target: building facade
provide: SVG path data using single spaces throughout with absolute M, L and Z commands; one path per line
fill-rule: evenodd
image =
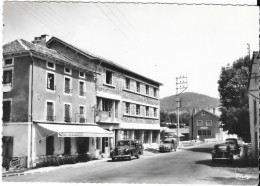
M 104 129 L 113 131 L 114 137 L 114 144 L 121 139 L 131 139 L 139 141 L 147 145 L 154 143 L 158 144 L 160 139 L 159 135 L 160 130 L 159 113 L 160 113 L 159 106 L 159 90 L 161 83 L 157 82 L 127 69 L 115 63 L 93 55 L 89 53 L 55 37 L 52 37 L 47 43 L 48 48 L 53 49 L 74 60 L 78 61 L 83 65 L 96 72 L 95 82 L 96 100 L 97 103 L 95 113 L 95 120 L 98 125 Z
M 249 107 L 250 121 L 250 125 L 251 145 L 251 156 L 253 160 L 257 162 L 259 158 L 259 109 L 259 96 L 260 92 L 259 81 L 259 69 L 260 71 L 259 64 L 259 53 L 254 51 L 251 63 L 250 74 L 248 88 Z
M 217 138 L 221 133 L 220 127 L 219 116 L 215 115 L 215 114 L 203 109 L 202 109 L 192 116 L 190 117 L 189 122 L 189 134 L 190 140 L 196 139 L 205 140 L 203 139 Z
M 89 152 L 94 159 L 99 156 L 102 149 L 101 142 L 103 138 L 107 141 L 112 137 L 111 133 L 99 127 L 95 124 L 95 110 L 93 109 L 96 104 L 95 83 L 95 73 L 79 63 L 55 51 L 42 46 L 37 41 L 45 40 L 45 36 L 35 38 L 34 44 L 21 39 L 8 43 L 3 46 L 3 119 L 2 127 L 3 129 L 3 162 L 14 157 L 22 157 L 26 167 L 31 167 L 35 166 L 35 160 L 44 155 L 75 154 L 80 154 Z

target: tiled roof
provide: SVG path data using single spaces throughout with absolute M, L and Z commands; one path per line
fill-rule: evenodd
M 116 63 L 101 57 L 93 54 L 88 51 L 75 46 L 60 39 L 56 37 L 52 37 L 47 43 L 47 47 L 52 41 L 56 41 L 55 40 L 70 47 L 80 53 L 90 58 L 93 58 L 98 60 L 101 61 L 106 64 L 113 66 L 120 69 L 131 73 L 148 80 L 158 84 L 160 85 L 164 85 L 162 83 L 158 82 L 146 77 L 141 75 L 126 68 Z
M 4 45 L 3 48 L 3 53 L 4 55 L 20 53 L 28 52 L 32 52 L 33 54 L 37 54 L 42 56 L 45 57 L 50 58 L 63 63 L 66 66 L 73 67 L 71 68 L 76 68 L 82 70 L 91 71 L 82 65 L 61 54 L 55 50 L 50 49 L 46 47 L 26 41 L 22 39 L 18 39 Z

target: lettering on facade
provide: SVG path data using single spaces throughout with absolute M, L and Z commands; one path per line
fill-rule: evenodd
M 200 127 L 200 129 L 208 129 L 208 127 Z

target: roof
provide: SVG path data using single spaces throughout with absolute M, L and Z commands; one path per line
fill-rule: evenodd
M 81 70 L 89 71 L 90 72 L 94 72 L 88 69 L 84 66 L 76 62 L 60 53 L 55 50 L 36 44 L 34 44 L 25 40 L 21 39 L 17 39 L 13 41 L 4 45 L 3 48 L 3 55 L 10 55 L 14 54 L 31 53 L 35 55 L 39 55 L 44 57 L 46 58 L 50 58 L 57 61 L 58 62 L 63 63 L 63 65 L 67 66 Z
M 218 118 L 219 118 L 219 116 L 207 110 L 203 109 L 202 109 L 195 114 L 192 116 L 195 116 L 202 112 L 205 112 L 209 114 Z
M 255 51 L 254 50 L 250 65 L 249 69 L 249 73 L 248 80 L 247 88 L 249 91 L 251 80 L 252 79 L 255 79 L 253 78 L 252 77 L 252 75 L 256 72 L 252 72 L 252 70 L 256 70 L 258 72 L 259 69 L 253 69 L 253 65 L 256 64 L 255 61 L 257 59 L 259 59 L 259 52 Z
M 116 63 L 101 57 L 93 54 L 88 51 L 75 46 L 58 38 L 53 36 L 50 40 L 47 41 L 46 45 L 49 46 L 51 42 L 57 41 L 68 47 L 89 58 L 99 60 L 99 61 L 108 65 L 112 66 L 121 70 L 123 70 L 130 73 L 145 79 L 157 84 L 162 85 L 164 85 L 161 83 L 156 81 L 141 75 L 122 66 Z

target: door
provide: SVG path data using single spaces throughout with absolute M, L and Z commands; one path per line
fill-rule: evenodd
M 6 168 L 9 166 L 9 163 L 13 156 L 13 137 L 11 136 L 3 136 L 2 139 L 2 166 Z
M 71 154 L 71 138 L 65 137 L 64 140 L 64 154 Z
M 80 154 L 84 154 L 88 152 L 89 150 L 89 138 L 87 137 L 80 137 L 78 138 L 77 139 L 77 152 Z
M 48 136 L 46 139 L 46 155 L 53 155 L 54 151 L 54 136 Z

